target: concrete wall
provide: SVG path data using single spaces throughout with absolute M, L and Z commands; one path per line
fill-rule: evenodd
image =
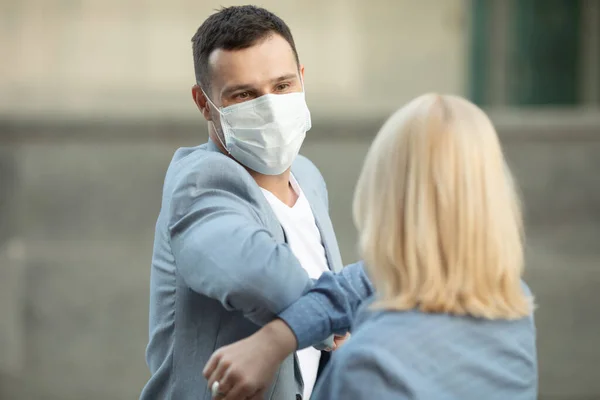
M 4 258 L 12 260 L 13 291 L 21 293 L 10 314 L 3 313 L 3 324 L 12 323 L 11 364 L 0 375 L 0 399 L 134 399 L 148 376 L 143 357 L 147 335 L 148 283 L 153 231 L 165 169 L 175 147 L 199 143 L 204 135 L 174 130 L 172 141 L 146 140 L 102 140 L 102 128 L 95 128 L 87 140 L 10 142 L 2 143 L 2 148 L 13 160 L 12 174 L 16 179 L 9 196 L 12 204 L 8 214 L 14 221 L 12 229 L 4 234 L 12 239 L 11 255 Z M 524 194 L 528 232 L 528 255 L 527 278 L 537 296 L 541 393 L 543 399 L 591 399 L 600 397 L 600 384 L 598 378 L 600 315 L 597 311 L 597 290 L 600 286 L 600 207 L 600 185 L 596 175 L 600 169 L 600 135 L 581 136 L 567 141 L 520 133 L 503 135 L 507 153 Z M 370 140 L 361 138 L 362 131 L 345 138 L 318 139 L 335 128 L 319 125 L 303 150 L 321 169 L 329 185 L 332 215 L 345 262 L 355 261 L 355 232 L 351 223 L 351 195 Z M 373 133 L 377 126 L 363 127 Z M 4 346 L 0 358 L 6 357 Z
M 196 115 L 188 90 L 194 83 L 190 39 L 201 22 L 216 8 L 224 4 L 242 4 L 246 2 L 205 0 L 201 1 L 177 0 L 166 2 L 158 0 L 3 0 L 0 4 L 0 45 L 3 55 L 0 66 L 0 114 L 30 118 L 37 115 L 74 118 L 91 115 L 100 118 L 118 115 L 189 117 Z M 317 0 L 289 1 L 265 0 L 259 3 L 279 14 L 290 26 L 294 34 L 301 60 L 306 65 L 306 86 L 310 102 L 317 114 L 342 116 L 387 115 L 396 105 L 428 90 L 463 93 L 466 50 L 465 2 L 461 0 L 375 0 L 368 2 L 356 0 Z

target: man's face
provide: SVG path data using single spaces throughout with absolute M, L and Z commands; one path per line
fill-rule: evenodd
M 212 102 L 218 107 L 224 107 L 258 98 L 266 94 L 282 94 L 302 91 L 301 75 L 303 77 L 303 67 L 298 68 L 292 48 L 284 38 L 277 34 L 273 35 L 251 47 L 239 50 L 226 50 L 218 49 L 213 52 L 209 59 L 209 64 L 211 76 L 211 86 L 207 94 Z M 199 88 L 195 87 L 194 94 L 194 99 L 206 118 L 216 123 L 219 119 L 219 115 L 207 103 Z

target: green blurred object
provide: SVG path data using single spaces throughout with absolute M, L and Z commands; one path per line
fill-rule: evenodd
M 489 63 L 490 59 L 488 50 L 490 41 L 490 35 L 489 26 L 491 11 L 489 0 L 472 0 L 472 11 L 471 18 L 472 34 L 470 35 L 471 53 L 470 59 L 469 90 L 470 97 L 473 102 L 479 105 L 485 105 L 489 102 L 486 96 L 489 71 Z
M 581 0 L 513 0 L 513 12 L 510 42 L 511 51 L 508 81 L 510 85 L 509 98 L 510 103 L 516 105 L 575 105 L 581 102 L 579 91 L 580 86 L 581 16 Z
M 496 62 L 495 56 L 492 52 L 492 40 L 506 40 L 508 55 L 504 73 L 507 84 L 507 105 L 518 106 L 557 105 L 568 106 L 582 104 L 582 96 L 580 92 L 582 75 L 580 71 L 582 34 L 582 0 L 511 0 L 509 4 L 509 16 L 506 30 L 508 38 L 493 38 L 492 33 L 494 1 L 501 0 L 472 0 L 472 18 L 471 53 L 469 78 L 470 84 L 470 97 L 476 103 L 484 106 L 490 104 L 490 77 L 491 65 Z

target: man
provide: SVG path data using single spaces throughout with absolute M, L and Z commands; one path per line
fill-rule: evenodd
M 325 270 L 340 271 L 342 262 L 329 214 L 325 182 L 316 167 L 298 153 L 311 122 L 304 96 L 303 71 L 290 30 L 282 20 L 267 10 L 251 6 L 225 8 L 210 16 L 200 27 L 192 40 L 197 84 L 192 89 L 193 99 L 208 123 L 209 143 L 198 147 L 178 149 L 166 174 L 161 211 L 157 220 L 151 276 L 150 311 L 150 339 L 147 350 L 147 363 L 152 375 L 141 395 L 141 399 L 209 399 L 214 389 L 220 397 L 238 398 L 224 386 L 208 388 L 202 370 L 215 349 L 248 337 L 299 298 Z M 323 360 L 320 351 L 310 348 L 284 359 L 270 388 L 253 396 L 284 400 L 309 398 Z

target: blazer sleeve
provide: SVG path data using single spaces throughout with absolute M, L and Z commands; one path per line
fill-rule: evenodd
M 333 333 L 343 333 L 349 331 L 359 307 L 374 294 L 374 288 L 365 271 L 363 261 L 346 267 L 338 275 L 327 271 L 317 280 L 315 285 L 301 298 L 278 315 L 290 328 L 296 337 L 299 350 L 324 340 Z
M 242 312 L 245 317 L 260 325 L 264 325 L 297 299 L 313 285 L 311 280 L 287 244 L 278 243 L 263 225 L 256 210 L 256 200 L 250 192 L 248 183 L 243 175 L 230 172 L 233 166 L 221 157 L 214 157 L 195 167 L 194 171 L 183 175 L 175 184 L 171 201 L 170 224 L 170 241 L 177 268 L 188 287 L 196 292 L 217 300 L 228 310 Z

